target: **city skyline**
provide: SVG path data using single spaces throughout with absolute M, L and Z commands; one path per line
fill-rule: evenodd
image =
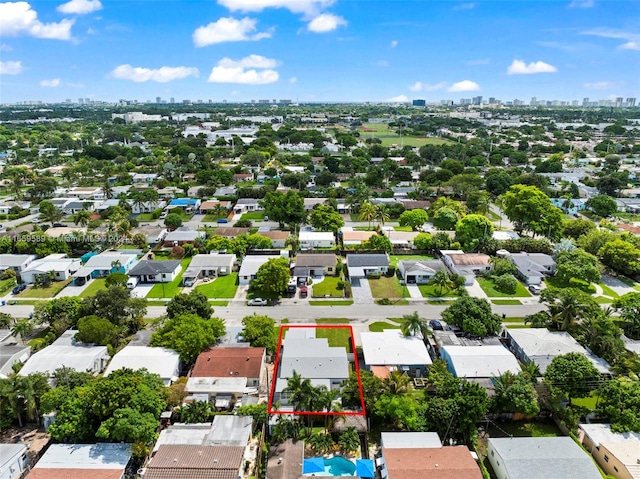
M 539 2 L 381 2 L 314 0 L 224 0 L 200 2 L 117 2 L 94 0 L 73 0 L 66 2 L 0 2 L 0 103 L 39 101 L 57 103 L 84 98 L 112 102 L 125 98 L 144 102 L 159 97 L 164 99 L 242 102 L 261 99 L 288 99 L 301 102 L 374 102 L 424 99 L 430 103 L 481 96 L 512 100 L 517 98 L 529 104 L 531 97 L 569 102 L 589 97 L 596 101 L 639 96 L 640 31 L 632 19 L 640 13 L 639 3 L 590 0 Z

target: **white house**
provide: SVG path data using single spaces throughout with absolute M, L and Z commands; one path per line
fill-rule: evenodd
M 236 214 L 240 214 L 246 212 L 256 211 L 260 211 L 264 209 L 260 204 L 260 200 L 252 198 L 239 198 L 234 206 L 234 210 Z
M 168 283 L 172 281 L 177 277 L 181 270 L 181 260 L 142 260 L 135 265 L 128 273 L 129 276 L 138 278 L 138 281 L 142 283 Z
M 0 378 L 5 378 L 13 372 L 13 365 L 17 363 L 24 363 L 29 358 L 31 349 L 29 346 L 11 345 L 6 345 L 4 344 L 0 346 Z
M 193 257 L 190 264 L 183 274 L 183 279 L 192 278 L 213 277 L 222 276 L 230 274 L 233 270 L 234 265 L 236 261 L 236 254 L 220 254 L 212 253 L 210 254 L 198 254 Z
M 269 255 L 246 255 L 243 260 L 239 272 L 239 285 L 246 286 L 250 284 L 251 280 L 256 278 L 258 269 L 270 259 L 278 258 L 281 256 Z
M 640 434 L 634 432 L 618 433 L 612 432 L 610 424 L 588 423 L 590 424 L 579 424 L 578 438 L 584 446 L 592 455 L 606 474 L 621 479 L 640 479 Z
M 3 271 L 7 269 L 11 269 L 17 273 L 21 273 L 30 263 L 37 259 L 37 255 L 19 254 L 0 254 L 0 271 Z
M 322 248 L 331 248 L 336 246 L 334 233 L 330 232 L 302 231 L 299 234 L 299 243 L 301 249 Z
M 37 277 L 53 271 L 55 281 L 61 281 L 69 279 L 71 275 L 80 269 L 82 262 L 78 259 L 67 258 L 65 254 L 51 254 L 41 259 L 31 262 L 21 273 L 21 278 L 24 283 L 31 284 L 35 282 Z
M 131 457 L 131 445 L 124 443 L 97 443 L 95 444 L 52 444 L 46 451 L 28 475 L 28 479 L 53 479 L 90 478 L 119 479 L 124 477 L 126 467 Z
M 554 274 L 556 270 L 556 263 L 550 255 L 539 253 L 511 253 L 508 257 L 511 262 L 516 267 L 518 276 L 529 285 L 537 285 L 541 283 L 543 278 Z
M 437 271 L 446 270 L 446 268 L 442 261 L 438 260 L 418 260 L 414 261 L 408 260 L 398 261 L 398 270 L 406 284 L 428 284 L 434 277 Z
M 23 443 L 9 444 L 11 443 L 2 443 L 0 446 L 0 479 L 20 479 L 27 469 L 28 465 L 27 445 Z
M 396 329 L 380 332 L 364 332 L 360 334 L 365 364 L 367 368 L 379 377 L 386 377 L 392 371 L 396 370 L 401 371 L 414 378 L 426 376 L 428 366 L 433 363 L 422 338 L 414 336 L 406 336 Z
M 158 374 L 167 387 L 180 376 L 180 361 L 178 353 L 170 349 L 154 347 L 128 345 L 114 355 L 104 373 L 104 377 L 119 369 L 127 368 L 133 370 L 146 369 L 149 373 Z
M 445 346 L 440 349 L 441 358 L 446 362 L 449 370 L 455 377 L 469 379 L 484 379 L 498 377 L 508 371 L 515 374 L 519 373 L 521 369 L 516 358 L 508 349 L 501 345 L 485 345 L 478 346 Z
M 475 277 L 481 275 L 485 272 L 490 271 L 492 267 L 489 256 L 481 253 L 466 253 L 460 250 L 440 250 L 442 260 L 452 274 L 456 274 L 465 277 L 465 285 L 471 285 L 475 282 Z

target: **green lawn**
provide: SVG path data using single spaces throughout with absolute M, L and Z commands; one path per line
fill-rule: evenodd
M 89 285 L 85 290 L 80 293 L 79 297 L 86 297 L 95 296 L 98 291 L 107 289 L 106 284 L 106 278 L 99 278 L 91 281 Z
M 213 281 L 199 285 L 195 289 L 204 294 L 209 298 L 234 298 L 238 287 L 238 272 L 234 272 L 228 275 L 219 277 Z
M 29 300 L 13 299 L 8 302 L 8 304 L 26 305 L 30 305 L 34 306 L 42 302 L 41 300 Z
M 531 297 L 531 295 L 522 283 L 518 282 L 518 285 L 515 293 L 504 293 L 496 289 L 492 280 L 481 277 L 478 277 L 477 280 L 479 284 L 485 293 L 489 297 Z
M 315 297 L 323 297 L 327 296 L 332 297 L 344 297 L 344 283 L 340 277 L 336 276 L 325 276 L 323 281 L 319 283 L 312 285 L 312 295 Z M 339 290 L 337 286 L 339 282 L 343 282 L 343 288 Z
M 345 347 L 349 352 L 351 349 L 351 339 L 350 330 L 347 328 L 316 328 L 316 338 L 327 338 L 330 347 Z
M 10 290 L 16 285 L 16 281 L 15 277 L 11 277 L 13 278 L 8 278 L 4 280 L 0 280 L 0 294 L 4 294 Z
M 225 307 L 228 306 L 229 301 L 208 301 L 211 306 L 221 306 Z
M 319 318 L 315 320 L 316 325 L 317 324 L 348 324 L 350 319 L 346 318 Z
M 409 226 L 395 226 L 393 227 L 394 231 L 398 231 L 409 232 L 413 231 L 411 227 Z
M 594 285 L 581 280 L 576 283 L 572 284 L 563 281 L 556 277 L 549 277 L 544 279 L 545 283 L 549 286 L 561 289 L 573 287 L 574 288 L 579 289 L 589 294 L 593 294 L 597 291 Z
M 206 214 L 201 221 L 202 222 L 212 222 L 214 223 L 218 221 L 216 220 L 227 218 L 227 215 L 220 215 Z
M 545 423 L 523 422 L 509 422 L 507 423 L 500 423 L 499 427 L 506 433 L 515 437 L 554 437 L 563 435 L 557 426 L 552 422 Z M 496 431 L 490 427 L 490 435 L 496 437 L 500 437 L 505 433 L 500 434 L 496 434 Z
M 62 289 L 72 281 L 71 277 L 70 279 L 63 281 L 54 281 L 49 287 L 45 288 L 37 288 L 33 286 L 29 286 L 26 290 L 20 293 L 20 297 L 27 298 L 52 298 L 56 296 Z
M 240 220 L 241 220 L 262 221 L 266 213 L 262 212 L 248 212 L 241 215 Z
M 593 296 L 592 298 L 596 303 L 601 304 L 611 304 L 615 299 L 616 298 L 613 299 L 608 297 L 602 296 Z
M 380 321 L 370 324 L 369 329 L 372 332 L 381 332 L 387 329 L 401 329 L 401 325 L 396 325 L 381 321 Z
M 599 398 L 596 394 L 592 392 L 588 397 L 582 398 L 571 398 L 571 404 L 577 406 L 584 407 L 592 411 L 596 409 L 596 405 L 598 402 Z
M 399 261 L 410 261 L 429 260 L 433 260 L 435 257 L 428 255 L 402 255 L 398 256 L 392 255 L 390 258 L 390 266 L 397 267 Z
M 136 219 L 138 222 L 155 221 L 153 217 L 152 213 L 140 213 L 136 218 Z
M 373 298 L 397 298 L 410 297 L 408 292 L 406 286 L 401 286 L 397 277 L 396 276 L 390 277 L 382 276 L 380 279 L 368 279 Z
M 392 306 L 409 305 L 410 303 L 408 300 L 404 299 L 395 299 L 390 303 L 387 302 L 385 298 L 375 300 L 375 304 L 386 306 Z M 385 303 L 380 303 L 383 302 Z
M 442 289 L 442 293 L 440 290 L 440 287 L 436 285 L 426 284 L 419 284 L 418 287 L 423 297 L 427 298 L 430 297 L 455 297 L 460 295 L 456 290 L 452 290 Z
M 159 283 L 154 285 L 148 294 L 146 298 L 172 298 L 182 290 L 182 274 L 188 266 L 191 261 L 191 258 L 185 258 L 181 260 L 181 271 L 174 280 L 169 283 Z
M 494 300 L 490 301 L 494 304 L 499 305 L 519 305 L 523 304 L 520 302 L 522 301 L 516 300 L 506 299 L 508 300 Z
M 349 306 L 354 304 L 354 300 L 321 300 L 317 301 L 311 300 L 309 302 L 310 306 Z
M 508 328 L 511 329 L 522 329 L 531 328 L 531 325 L 529 324 L 515 324 L 511 325 L 508 325 Z

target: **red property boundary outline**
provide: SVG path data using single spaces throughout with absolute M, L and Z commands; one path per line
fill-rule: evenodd
M 306 415 L 315 415 L 362 416 L 366 415 L 364 396 L 357 355 L 353 330 L 350 325 L 281 325 L 276 353 L 275 364 L 268 404 L 268 414 L 283 414 Z M 286 411 L 276 410 L 272 409 L 278 370 L 280 366 L 280 354 L 284 332 L 287 329 L 294 329 L 292 328 L 337 329 L 348 329 L 350 334 L 352 350 L 354 358 L 355 370 L 357 378 L 362 412 L 352 411 L 330 412 L 298 411 Z

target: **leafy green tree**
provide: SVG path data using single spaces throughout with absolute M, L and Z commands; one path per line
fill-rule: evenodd
M 404 336 L 423 336 L 423 332 L 426 328 L 426 320 L 418 315 L 417 310 L 413 313 L 408 315 L 403 315 L 403 322 L 401 326 L 401 330 Z
M 167 305 L 167 314 L 169 318 L 190 314 L 195 314 L 205 319 L 210 318 L 213 312 L 213 309 L 209 303 L 206 295 L 194 288 L 190 293 L 181 293 L 176 295 Z
M 428 233 L 420 233 L 414 238 L 413 242 L 416 249 L 421 250 L 431 250 L 434 244 L 432 235 Z
M 556 288 L 547 288 L 541 292 L 540 301 L 546 304 L 548 309 L 549 320 L 553 327 L 561 331 L 566 331 L 571 329 L 575 323 L 589 316 L 593 316 L 602 313 L 599 305 L 587 294 L 574 288 L 554 289 Z
M 360 439 L 355 427 L 347 427 L 345 431 L 341 433 L 338 442 L 338 444 L 342 451 L 348 455 L 349 454 L 360 449 Z
M 580 353 L 573 352 L 563 355 L 557 356 L 551 361 L 544 374 L 544 378 L 551 386 L 560 390 L 567 395 L 569 399 L 577 397 L 586 397 L 600 385 L 600 373 L 586 356 Z
M 11 329 L 11 334 L 14 336 L 19 336 L 23 344 L 25 344 L 25 338 L 30 335 L 33 330 L 34 326 L 33 322 L 28 319 L 22 319 L 22 320 L 14 322 L 13 326 Z
M 418 430 L 422 429 L 422 424 L 417 401 L 409 395 L 397 395 L 390 393 L 384 393 L 379 397 L 374 406 L 374 414 L 385 424 L 391 425 L 394 430 Z
M 75 225 L 79 225 L 84 227 L 88 225 L 91 219 L 91 213 L 87 210 L 83 209 L 72 215 L 72 220 Z
M 399 218 L 399 222 L 400 226 L 407 226 L 411 227 L 412 231 L 417 231 L 430 219 L 426 211 L 422 209 L 414 209 L 405 211 L 401 214 Z
M 368 415 L 373 411 L 374 405 L 379 397 L 384 391 L 382 380 L 369 371 L 365 370 L 360 370 L 360 379 L 365 402 L 365 408 Z M 344 381 L 341 386 L 341 399 L 344 408 L 356 410 L 361 409 L 361 401 L 360 390 L 356 373 L 352 372 L 347 380 Z
M 75 336 L 75 339 L 86 344 L 107 345 L 115 345 L 119 334 L 118 327 L 116 326 L 106 319 L 100 318 L 96 316 L 88 316 L 78 320 L 78 332 Z
M 548 196 L 535 186 L 530 186 L 517 184 L 510 187 L 503 197 L 502 201 L 504 214 L 514 223 L 516 231 L 520 232 L 525 231 L 530 231 L 535 234 L 543 235 L 554 237 L 560 233 L 562 224 L 563 215 L 560 209 L 552 205 Z
M 320 231 L 330 231 L 336 233 L 344 226 L 344 220 L 342 216 L 330 206 L 322 205 L 317 205 L 311 212 L 309 216 L 309 222 L 312 227 Z
M 490 194 L 486 191 L 471 191 L 467 196 L 466 205 L 469 210 L 473 212 L 478 214 L 485 215 L 488 213 L 490 205 Z
M 267 404 L 259 404 L 257 405 L 248 405 L 242 406 L 237 409 L 237 415 L 242 416 L 252 416 L 254 421 L 254 426 L 257 430 L 261 429 L 263 425 L 267 424 L 269 418 Z
M 189 424 L 198 423 L 203 423 L 211 421 L 214 415 L 214 411 L 211 405 L 208 401 L 195 401 L 179 407 L 178 412 L 180 418 L 180 422 Z
M 493 224 L 485 216 L 477 214 L 469 214 L 458 221 L 455 227 L 456 234 L 455 239 L 461 243 L 464 247 L 473 247 L 478 244 L 479 240 L 483 238 L 490 238 L 493 232 L 494 228 Z
M 127 274 L 118 272 L 113 272 L 108 275 L 105 279 L 105 284 L 107 288 L 113 286 L 126 286 L 128 279 L 129 278 Z
M 640 434 L 640 382 L 636 381 L 628 381 L 623 378 L 616 378 L 605 383 L 600 390 L 598 394 L 600 399 L 598 404 L 597 413 L 600 417 L 605 417 L 611 424 L 612 431 L 622 433 L 633 431 Z
M 171 213 L 166 216 L 166 217 L 164 221 L 165 226 L 166 226 L 171 229 L 174 230 L 182 226 L 182 219 L 180 215 L 176 213 Z
M 578 340 L 586 347 L 596 355 L 603 358 L 611 364 L 615 363 L 621 357 L 625 350 L 623 340 L 620 338 L 623 332 L 614 322 L 609 315 L 604 312 L 603 313 L 587 317 L 580 322 L 576 336 Z M 611 313 L 610 308 L 606 312 Z
M 446 309 L 442 313 L 442 319 L 449 324 L 458 326 L 464 331 L 477 336 L 495 335 L 500 331 L 501 325 L 500 317 L 492 312 L 491 306 L 486 299 L 465 296 L 457 299 Z
M 278 258 L 270 258 L 267 262 L 260 266 L 256 274 L 256 279 L 252 280 L 251 287 L 258 291 L 274 293 L 281 293 L 286 290 L 290 277 L 289 261 L 285 258 L 280 257 Z
M 307 214 L 305 210 L 303 198 L 293 190 L 290 190 L 285 193 L 279 192 L 268 192 L 260 203 L 264 208 L 266 214 L 271 221 L 275 221 L 279 223 L 281 228 L 288 225 L 294 229 L 306 220 Z
M 493 281 L 497 290 L 507 294 L 514 294 L 516 293 L 519 282 L 513 275 L 509 274 L 502 274 L 504 275 L 494 276 Z
M 253 347 L 265 347 L 270 354 L 275 353 L 278 339 L 278 329 L 276 326 L 275 320 L 265 315 L 258 315 L 254 313 L 253 315 L 244 317 L 242 321 L 243 328 L 242 335 Z
M 595 214 L 604 218 L 614 215 L 617 211 L 617 204 L 614 198 L 610 196 L 606 195 L 598 195 L 588 199 L 585 206 L 595 213 Z
M 81 386 L 94 379 L 94 377 L 91 373 L 78 371 L 69 367 L 64 366 L 57 369 L 52 373 L 52 377 L 54 384 L 58 387 L 62 386 L 67 387 L 70 391 L 76 387 Z
M 458 222 L 459 220 L 458 214 L 452 209 L 448 207 L 443 207 L 438 210 L 432 217 L 432 222 L 435 227 L 441 230 L 453 230 Z
M 592 255 L 598 256 L 600 251 L 605 244 L 618 238 L 618 235 L 610 231 L 603 229 L 593 229 L 580 236 L 577 240 L 577 245 Z
M 576 249 L 570 252 L 562 252 L 558 254 L 557 261 L 557 267 L 556 276 L 567 284 L 571 278 L 578 278 L 590 282 L 599 282 L 601 276 L 598 267 L 598 261 L 596 257 L 581 249 Z
M 596 225 L 592 221 L 580 218 L 576 219 L 568 219 L 563 221 L 563 236 L 571 238 L 576 240 L 580 237 L 596 229 Z
M 40 202 L 39 207 L 40 220 L 44 222 L 48 222 L 52 225 L 62 219 L 64 215 L 62 211 L 51 202 L 46 200 Z
M 59 335 L 68 329 L 76 326 L 78 320 L 81 316 L 82 298 L 73 296 L 56 298 L 47 301 L 40 301 L 35 305 L 33 315 L 33 320 L 35 324 L 49 324 L 56 332 Z
M 640 250 L 632 244 L 622 239 L 616 239 L 606 242 L 598 252 L 598 255 L 601 259 L 602 263 L 611 268 L 626 275 L 633 276 L 640 272 Z
M 494 395 L 491 399 L 491 404 L 490 409 L 496 413 L 511 412 L 524 414 L 530 416 L 534 416 L 538 414 L 540 410 L 538 403 L 538 396 L 531 380 L 523 373 L 514 374 L 508 371 L 499 377 L 494 378 Z
M 216 343 L 217 339 L 225 334 L 226 328 L 223 320 L 218 318 L 205 319 L 195 314 L 184 314 L 167 320 L 162 327 L 152 334 L 150 344 L 152 346 L 166 347 L 175 351 L 179 354 L 182 361 L 189 364 L 194 362 L 199 354 L 208 347 Z
M 624 328 L 627 335 L 633 338 L 640 338 L 640 293 L 632 292 L 624 295 L 615 300 L 612 306 L 620 312 L 620 316 L 625 322 Z
M 372 235 L 368 240 L 363 243 L 362 248 L 370 250 L 384 251 L 388 253 L 391 253 L 393 246 L 390 240 L 387 236 L 381 235 Z
M 142 320 L 146 314 L 146 299 L 131 296 L 131 291 L 125 287 L 121 286 L 112 286 L 104 290 L 100 290 L 93 297 L 84 297 L 79 313 L 79 317 L 90 316 L 97 312 L 103 317 L 115 325 L 122 327 L 124 333 L 133 333 L 140 329 L 142 325 Z
M 331 435 L 321 432 L 317 432 L 312 434 L 308 439 L 309 444 L 314 451 L 319 454 L 324 454 L 330 452 L 334 444 L 333 440 Z

